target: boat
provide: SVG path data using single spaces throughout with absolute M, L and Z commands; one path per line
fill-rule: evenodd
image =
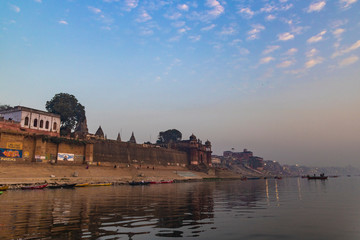
M 315 176 L 317 175 L 311 176 L 308 175 L 307 178 L 309 180 L 324 180 L 328 179 L 328 176 L 323 175 L 325 174 L 320 174 L 320 176 Z
M 275 176 L 274 179 L 279 179 L 279 180 L 283 178 L 280 176 Z
M 47 182 L 46 184 L 40 185 L 25 186 L 21 187 L 21 189 L 26 190 L 33 190 L 46 188 L 48 186 Z
M 0 191 L 5 191 L 10 187 L 8 186 L 1 186 L 0 189 Z
M 64 183 L 66 184 L 58 184 L 54 185 L 50 185 L 47 187 L 51 189 L 64 188 L 74 188 L 76 186 L 76 182 L 75 184 L 70 184 Z
M 166 181 L 163 180 L 159 181 L 150 181 L 150 184 L 161 184 L 174 183 L 174 180 L 172 180 Z
M 140 185 L 148 185 L 151 183 L 148 181 L 139 181 L 135 182 L 137 181 L 131 181 L 133 182 L 129 182 L 128 181 L 129 185 L 133 186 Z
M 83 183 L 79 184 L 76 184 L 75 187 L 86 187 L 90 184 L 88 183 Z
M 110 186 L 113 184 L 111 183 L 98 183 L 96 184 L 88 184 L 89 187 L 106 186 Z

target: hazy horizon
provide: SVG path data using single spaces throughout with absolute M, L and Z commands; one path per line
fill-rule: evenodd
M 193 133 L 203 141 L 210 140 L 213 147 L 213 154 L 220 155 L 227 150 L 242 151 L 245 147 L 266 160 L 275 160 L 282 164 L 296 164 L 312 166 L 360 166 L 360 67 L 359 63 L 360 45 L 360 3 L 356 0 L 319 0 L 313 1 L 267 0 L 257 1 L 235 0 L 177 1 L 171 0 L 155 1 L 119 0 L 87 1 L 82 0 L 52 1 L 40 0 L 18 1 L 5 0 L 0 2 L 0 76 L 2 87 L 0 91 L 0 104 L 18 105 L 45 110 L 45 103 L 59 92 L 72 93 L 85 108 L 89 130 L 93 134 L 100 125 L 109 139 L 116 139 L 119 132 L 123 141 L 128 141 L 133 131 L 138 143 L 155 142 L 159 132 L 175 128 L 182 132 L 184 140 Z

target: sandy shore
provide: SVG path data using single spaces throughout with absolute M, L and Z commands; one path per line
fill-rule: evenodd
M 70 183 L 83 183 L 87 182 L 91 183 L 110 182 L 117 184 L 126 183 L 129 181 L 149 181 L 172 180 L 184 181 L 189 180 L 200 180 L 208 178 L 227 177 L 235 178 L 241 176 L 223 172 L 220 174 L 214 170 L 210 170 L 208 174 L 201 172 L 191 171 L 186 168 L 182 167 L 168 166 L 170 167 L 156 166 L 154 169 L 145 167 L 141 168 L 137 168 L 133 166 L 127 167 L 99 166 L 91 166 L 87 169 L 85 165 L 54 165 L 47 163 L 0 163 L 0 185 L 19 185 L 39 183 L 44 183 L 45 181 L 49 183 L 61 183 L 65 182 Z

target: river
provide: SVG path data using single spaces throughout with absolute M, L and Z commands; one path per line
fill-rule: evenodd
M 317 239 L 337 239 L 345 240 L 360 239 L 360 177 L 330 178 L 326 181 L 295 178 L 250 180 L 246 181 L 223 181 L 164 184 L 145 186 L 130 186 L 92 187 L 71 189 L 17 190 L 4 192 L 0 197 L 0 239 L 135 239 L 139 240 L 180 238 L 187 239 L 215 239 L 219 240 L 236 239 L 249 239 L 253 240 L 266 239 Z

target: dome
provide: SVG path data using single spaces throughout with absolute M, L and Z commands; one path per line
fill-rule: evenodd
M 190 141 L 196 141 L 197 139 L 195 135 L 193 133 L 190 137 Z

